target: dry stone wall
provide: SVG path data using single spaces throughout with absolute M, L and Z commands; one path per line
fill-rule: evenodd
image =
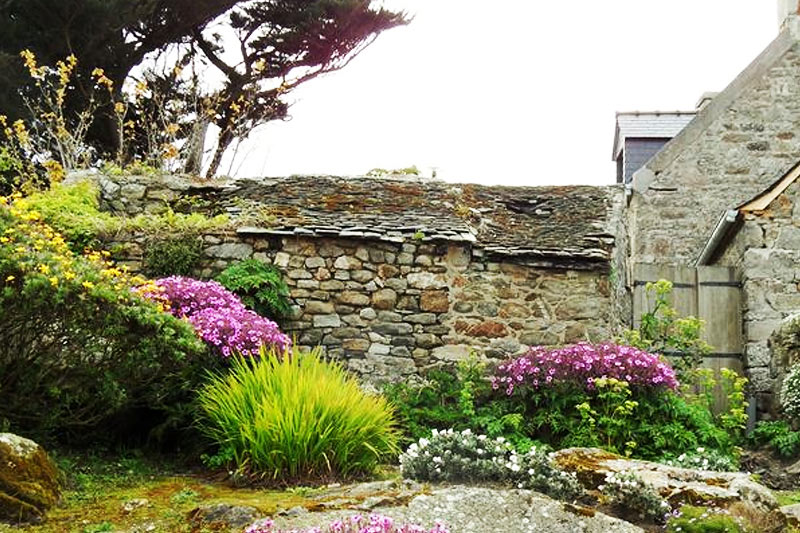
M 431 241 L 411 237 L 401 242 L 384 242 L 360 238 L 328 238 L 275 235 L 265 228 L 241 227 L 231 229 L 202 235 L 203 255 L 194 275 L 210 279 L 234 261 L 252 258 L 280 267 L 291 289 L 294 313 L 282 326 L 303 347 L 321 345 L 329 356 L 345 361 L 348 367 L 376 383 L 404 379 L 434 365 L 451 365 L 468 357 L 472 350 L 487 358 L 502 358 L 523 352 L 529 345 L 553 345 L 572 342 L 609 340 L 617 320 L 616 309 L 624 308 L 618 288 L 611 285 L 615 274 L 609 264 L 595 264 L 588 268 L 555 268 L 546 264 L 527 265 L 515 258 L 493 255 L 468 242 Z M 163 210 L 166 204 L 180 199 L 182 181 L 143 186 L 138 182 L 123 184 L 101 177 L 103 207 L 127 215 Z M 116 251 L 116 260 L 139 271 L 148 235 L 126 235 L 106 244 Z

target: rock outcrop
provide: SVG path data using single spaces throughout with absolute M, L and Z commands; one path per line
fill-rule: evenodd
M 60 484 L 58 470 L 43 448 L 31 440 L 9 433 L 0 433 L 0 520 L 16 523 L 23 522 L 39 522 L 43 520 L 46 511 L 58 502 L 60 496 Z

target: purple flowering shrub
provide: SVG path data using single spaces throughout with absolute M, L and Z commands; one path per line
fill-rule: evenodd
M 492 379 L 493 388 L 498 389 L 502 387 L 509 396 L 518 388 L 545 388 L 562 384 L 569 384 L 588 391 L 594 391 L 596 380 L 602 378 L 613 378 L 627 383 L 634 388 L 664 388 L 674 390 L 678 385 L 674 370 L 658 356 L 629 346 L 613 344 L 596 344 L 581 343 L 554 349 L 548 349 L 540 346 L 532 347 L 525 355 L 500 365 Z
M 276 323 L 245 308 L 239 298 L 215 281 L 203 281 L 177 276 L 173 276 L 156 280 L 138 292 L 144 296 L 164 306 L 165 310 L 177 317 L 184 318 L 193 325 L 198 335 L 219 354 L 226 358 L 236 353 L 246 356 L 258 355 L 261 346 L 274 347 L 280 353 L 291 344 L 289 337 L 281 331 Z
M 438 522 L 431 528 L 427 529 L 417 525 L 407 524 L 396 524 L 392 518 L 377 514 L 371 514 L 368 518 L 361 515 L 355 515 L 348 519 L 332 521 L 326 528 L 315 527 L 299 530 L 295 529 L 289 530 L 278 528 L 272 520 L 268 519 L 260 520 L 245 529 L 245 533 L 449 533 L 448 529 Z

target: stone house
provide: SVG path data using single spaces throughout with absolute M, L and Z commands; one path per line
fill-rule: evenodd
M 196 269 L 199 276 L 210 277 L 235 260 L 253 258 L 281 267 L 291 288 L 296 314 L 283 326 L 303 346 L 323 345 L 328 355 L 347 361 L 348 367 L 377 383 L 417 373 L 428 366 L 465 359 L 473 349 L 486 356 L 498 358 L 518 353 L 530 345 L 609 340 L 628 300 L 613 279 L 624 270 L 624 233 L 621 229 L 622 187 L 493 187 L 449 184 L 440 181 L 403 178 L 369 178 L 297 177 L 221 183 L 195 182 L 173 176 L 165 179 L 100 177 L 103 208 L 128 215 L 161 210 L 167 205 L 233 215 L 232 229 L 202 236 L 205 256 Z M 138 269 L 147 235 L 127 235 L 110 244 L 121 251 L 116 258 Z
M 770 411 L 783 369 L 773 360 L 768 340 L 784 318 L 800 311 L 800 262 L 800 213 L 797 178 L 800 158 L 800 23 L 798 0 L 780 0 L 780 34 L 735 80 L 700 110 L 692 121 L 634 174 L 627 191 L 626 216 L 629 229 L 629 272 L 637 265 L 725 266 L 734 269 L 741 288 L 742 345 L 744 368 L 753 385 L 761 411 Z

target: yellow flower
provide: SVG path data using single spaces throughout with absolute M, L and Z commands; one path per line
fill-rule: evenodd
M 84 281 L 82 284 L 83 287 L 87 289 L 91 289 L 95 286 L 92 282 L 88 281 Z
M 114 106 L 115 112 L 120 115 L 124 115 L 126 111 L 126 106 L 121 102 L 116 102 Z
M 10 239 L 6 237 L 0 237 L 0 243 L 5 244 L 10 242 Z
M 59 281 L 57 277 L 53 276 L 49 278 L 49 280 L 52 286 L 57 286 Z
M 17 278 L 14 277 L 16 276 L 11 275 L 7 276 L 5 280 L 6 282 L 10 282 Z
M 48 265 L 43 264 L 39 264 L 37 267 L 38 270 L 43 274 L 48 274 L 50 273 L 50 269 Z
M 68 281 L 76 278 L 76 274 L 74 272 L 70 271 L 66 271 L 65 273 L 64 271 L 63 277 Z

